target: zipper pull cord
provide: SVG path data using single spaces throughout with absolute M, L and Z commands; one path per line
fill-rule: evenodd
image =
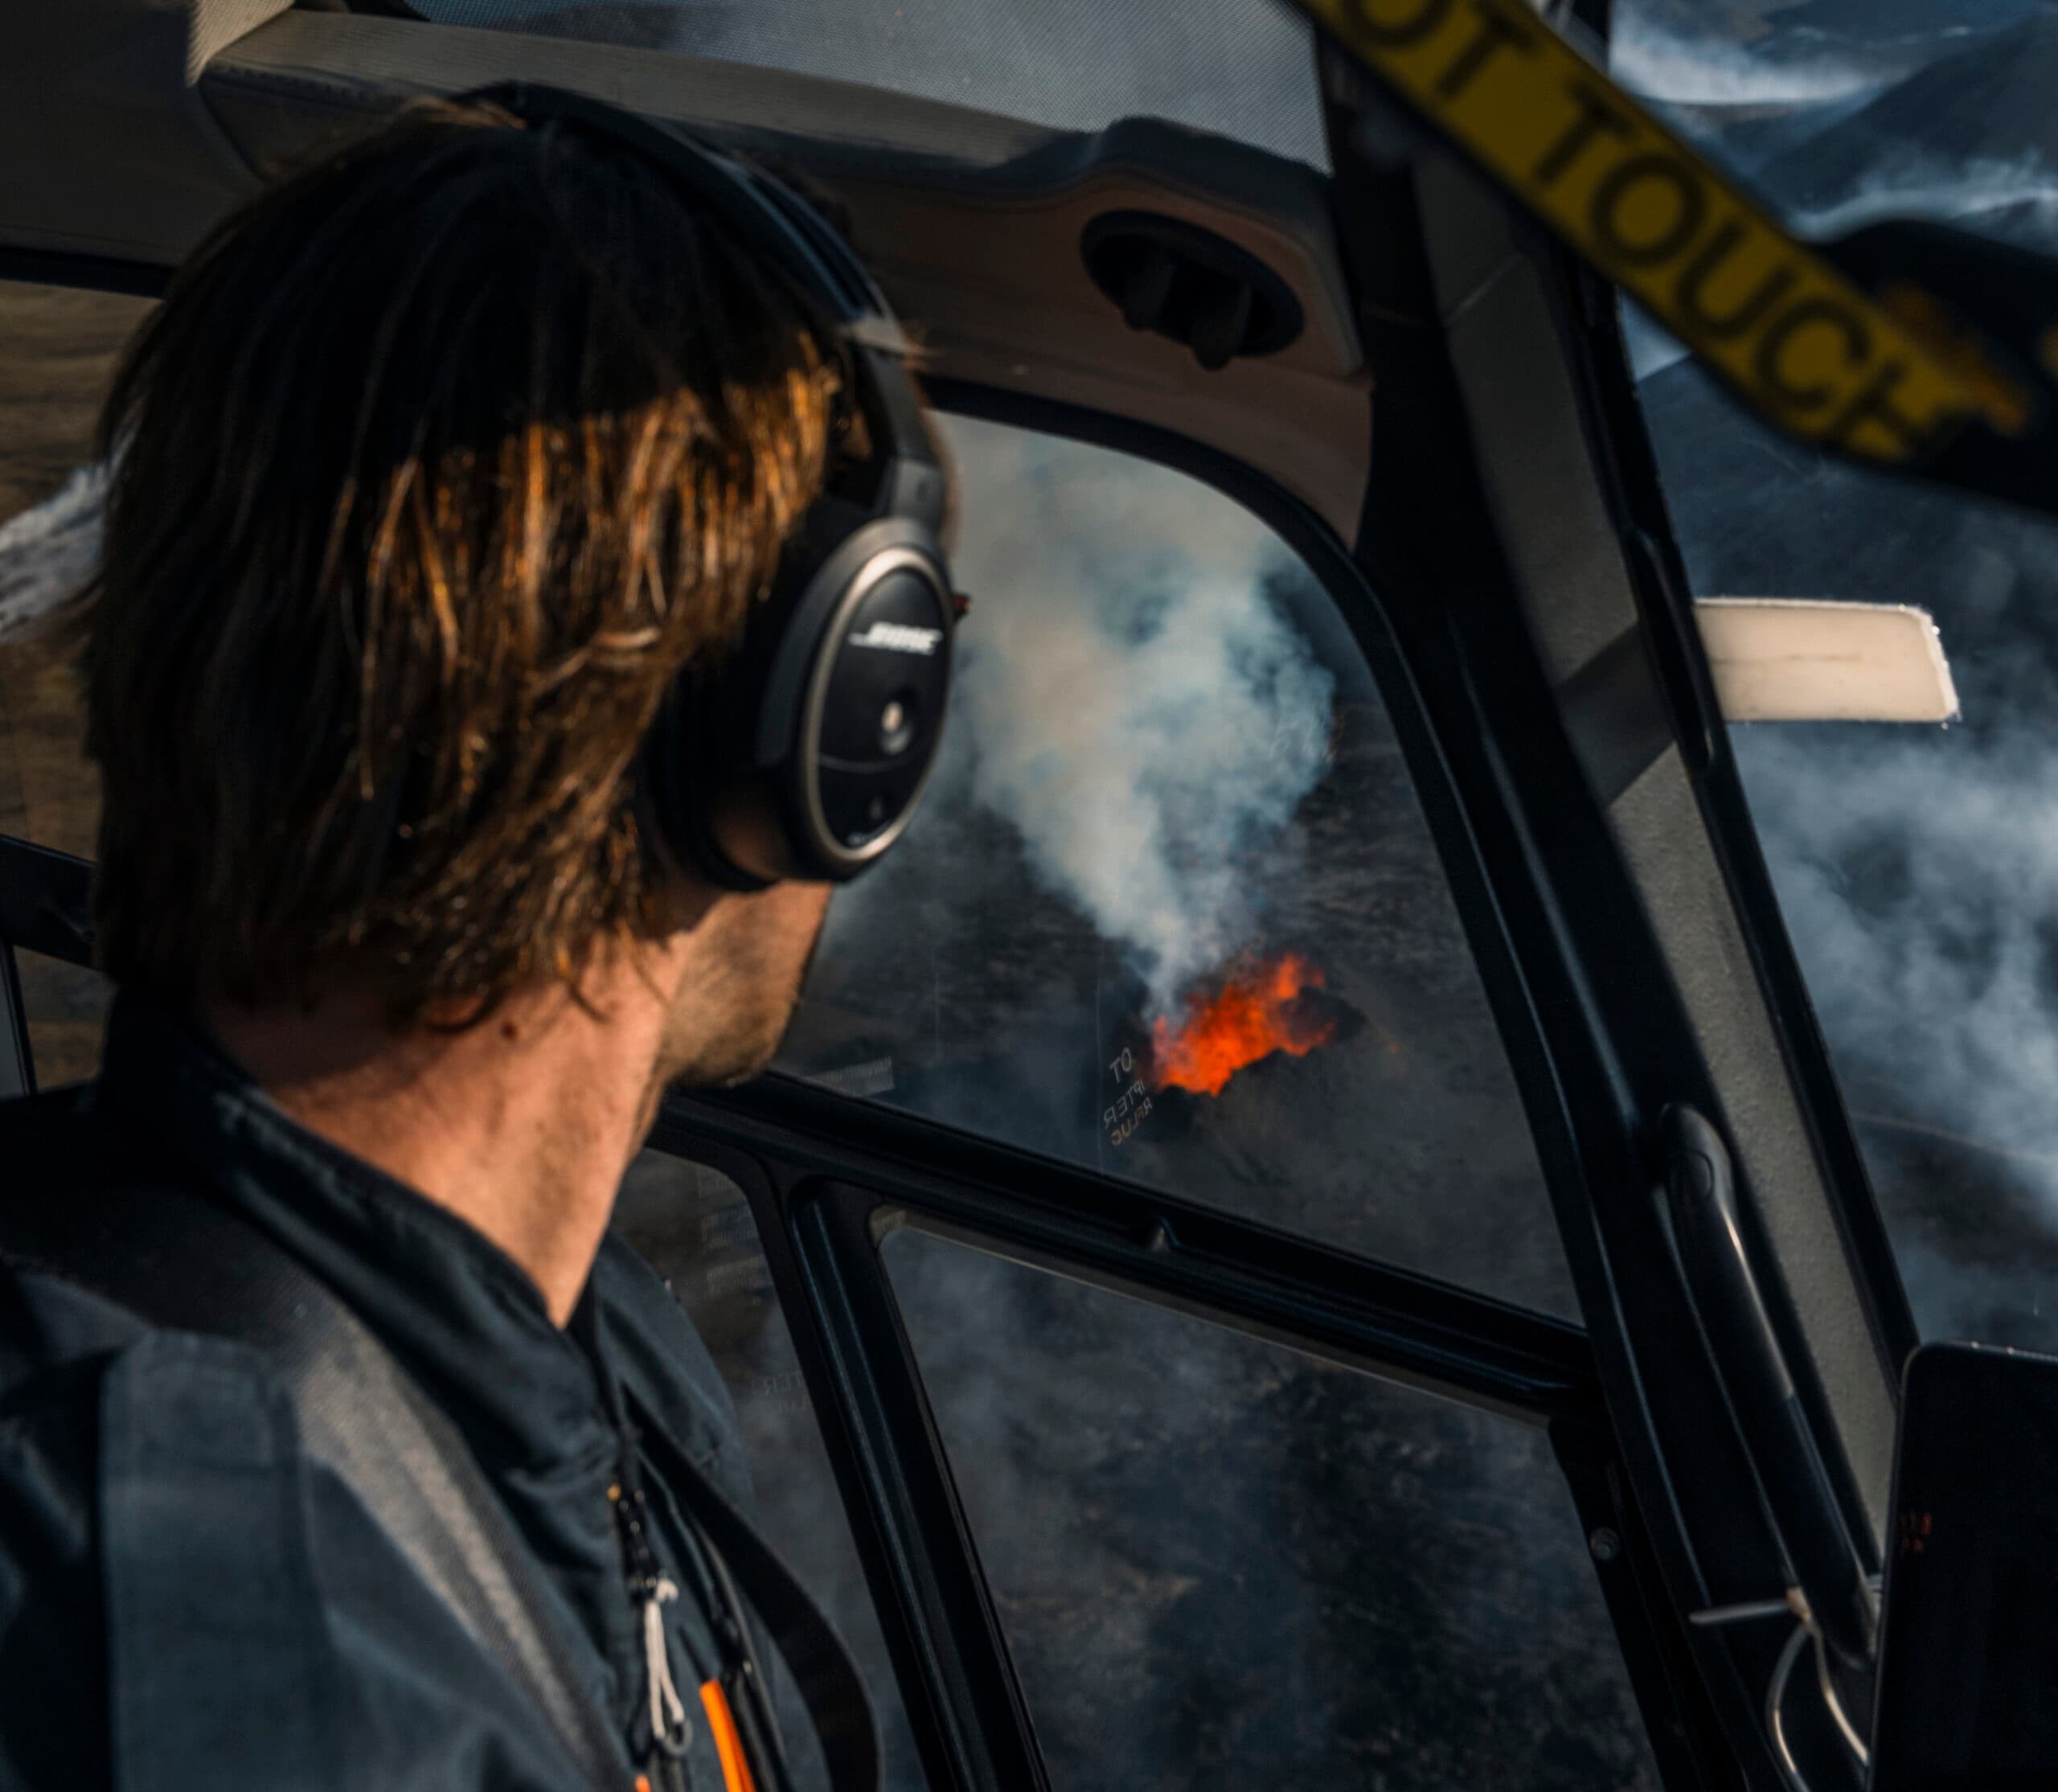
M 662 1605 L 680 1597 L 678 1585 L 662 1573 L 646 1532 L 647 1504 L 636 1470 L 633 1431 L 625 1437 L 625 1454 L 620 1480 L 609 1489 L 629 1570 L 632 1593 L 641 1598 L 653 1748 L 675 1764 L 683 1760 L 691 1740 L 692 1726 L 671 1673 Z
M 691 1737 L 691 1725 L 671 1673 L 662 1614 L 662 1603 L 678 1599 L 680 1589 L 667 1577 L 661 1575 L 647 1585 L 642 1610 L 652 1733 L 655 1745 L 675 1760 L 683 1757 Z

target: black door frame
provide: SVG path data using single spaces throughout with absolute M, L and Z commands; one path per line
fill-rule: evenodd
M 1724 1103 L 1596 787 L 1531 639 L 1518 582 L 1482 478 L 1425 248 L 1416 170 L 1404 133 L 1357 129 L 1371 96 L 1351 69 L 1325 69 L 1338 225 L 1370 363 L 1381 371 L 1371 470 L 1357 543 L 1433 716 L 1499 927 L 1473 937 L 1535 1134 L 1618 1442 L 1675 1613 L 1779 1593 L 1789 1577 L 1760 1486 L 1683 1294 L 1662 1210 L 1666 1111 L 1687 1106 L 1725 1126 Z M 1515 240 L 1540 273 L 1574 385 L 1591 469 L 1616 527 L 1639 617 L 1622 654 L 1639 751 L 1679 751 L 1823 1170 L 1882 1365 L 1913 1342 L 1905 1301 L 1767 877 L 1695 632 L 1695 622 L 1621 351 L 1613 293 L 1518 219 Z M 1754 1787 L 1785 1786 L 1765 1737 L 1762 1700 L 1784 1630 L 1762 1625 L 1690 1631 L 1688 1648 L 1728 1738 L 1728 1768 Z M 1860 1555 L 1873 1551 L 1829 1416 L 1831 1400 L 1794 1343 L 1800 1330 L 1746 1191 L 1743 1224 L 1827 1476 Z M 1818 1711 L 1788 1713 L 1818 1786 L 1853 1783 Z

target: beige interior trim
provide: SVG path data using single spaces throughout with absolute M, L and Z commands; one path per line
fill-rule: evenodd
M 1943 724 L 1958 717 L 1958 700 L 1937 629 L 1929 612 L 1911 606 L 1843 601 L 1748 597 L 1712 597 L 1696 600 L 1695 613 L 1723 716 L 1732 722 L 1853 721 Z
M 318 122 L 375 113 L 404 92 L 457 91 L 498 78 L 532 78 L 590 92 L 737 144 L 774 149 L 848 207 L 853 235 L 900 313 L 913 324 L 933 372 L 1125 416 L 1211 445 L 1258 469 L 1309 504 L 1347 543 L 1355 538 L 1369 455 L 1370 388 L 1328 225 L 1325 182 L 1310 169 L 1243 146 L 1150 123 L 1128 124 L 1086 139 L 941 104 L 781 72 L 707 64 L 655 52 L 351 15 L 293 11 L 241 40 L 211 67 L 203 88 L 231 135 L 262 166 L 305 151 Z M 1129 330 L 1087 277 L 1077 244 L 1088 219 L 1114 209 L 1150 209 L 1204 224 L 1257 254 L 1293 286 L 1308 317 L 1302 338 L 1277 355 L 1207 373 L 1179 346 Z
M 330 12 L 285 10 L 244 31 L 229 28 L 280 0 L 203 0 L 195 11 L 150 0 L 68 0 L 16 12 L 63 15 L 64 30 L 0 18 L 0 244 L 158 263 L 174 262 L 257 180 L 408 96 L 526 77 L 587 92 L 743 146 L 775 150 L 847 206 L 855 239 L 923 342 L 929 371 L 1044 400 L 1109 411 L 1220 450 L 1269 478 L 1323 519 L 1347 546 L 1355 538 L 1370 456 L 1371 388 L 1329 223 L 1326 180 L 1301 163 L 1153 121 L 1127 121 L 1089 137 L 809 76 L 613 46 Z M 1078 239 L 1090 217 L 1116 208 L 1156 211 L 1204 224 L 1260 256 L 1295 290 L 1308 321 L 1302 338 L 1277 355 L 1206 372 L 1178 345 L 1129 330 L 1085 274 Z M 219 27 L 197 69 L 191 35 L 204 14 Z
M 187 85 L 195 84 L 211 63 L 223 51 L 291 6 L 293 0 L 189 0 L 186 7 L 187 42 L 184 73 Z

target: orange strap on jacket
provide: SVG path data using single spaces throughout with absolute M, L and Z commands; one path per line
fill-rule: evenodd
M 710 1679 L 702 1683 L 699 1692 L 722 1765 L 726 1792 L 757 1792 L 724 1690 L 718 1679 Z

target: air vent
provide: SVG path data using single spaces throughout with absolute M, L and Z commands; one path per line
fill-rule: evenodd
M 1086 228 L 1080 243 L 1086 268 L 1098 288 L 1117 306 L 1132 329 L 1151 331 L 1187 346 L 1203 368 L 1219 369 L 1234 359 L 1273 353 L 1293 342 L 1304 327 L 1302 306 L 1288 284 L 1256 256 L 1211 231 L 1187 222 L 1146 212 L 1119 211 L 1097 216 Z

